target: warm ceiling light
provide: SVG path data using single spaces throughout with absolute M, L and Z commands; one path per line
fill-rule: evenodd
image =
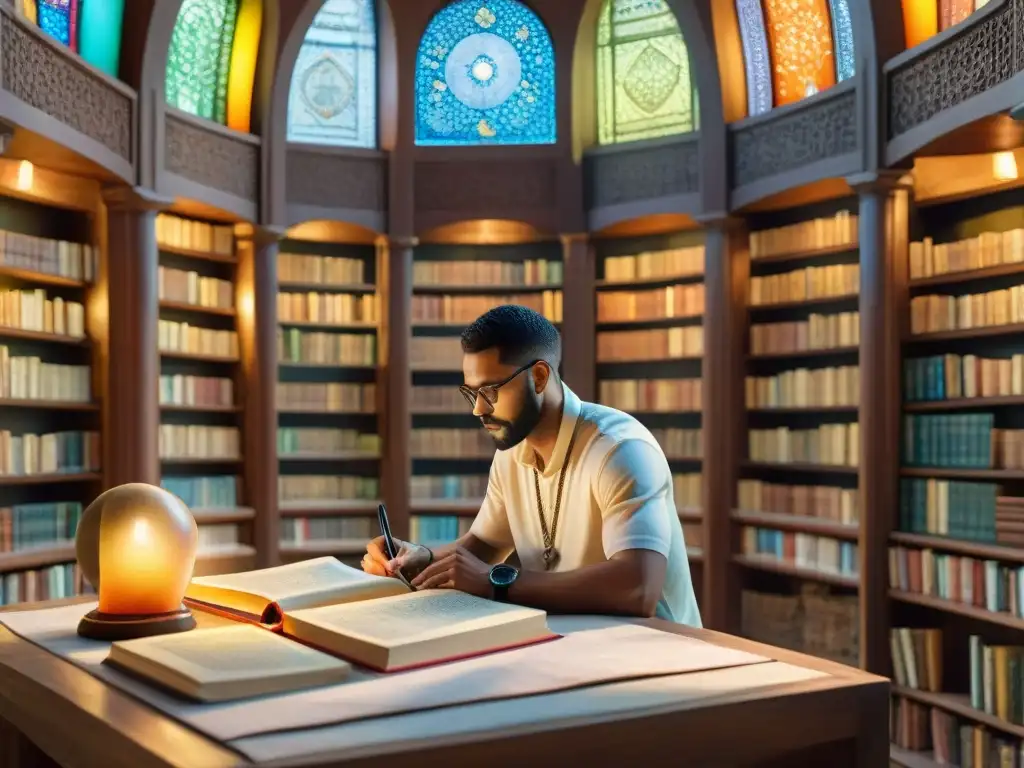
M 993 155 L 993 172 L 996 180 L 1005 181 L 1016 180 L 1018 177 L 1018 170 L 1016 160 L 1013 152 L 1009 151 L 997 153 Z
M 27 191 L 31 189 L 33 185 L 34 173 L 34 167 L 32 163 L 26 160 L 21 160 L 18 167 L 16 186 L 21 191 Z

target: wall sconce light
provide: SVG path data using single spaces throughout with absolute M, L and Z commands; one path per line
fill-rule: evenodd
M 1018 179 L 1018 169 L 1014 153 L 1011 151 L 997 152 L 993 156 L 993 173 L 996 180 L 1003 181 L 1010 181 Z
M 111 641 L 186 631 L 196 627 L 195 619 L 182 601 L 193 572 L 198 542 L 198 528 L 192 513 L 180 499 L 162 488 L 142 483 L 130 483 L 107 490 L 93 501 L 83 514 L 76 536 L 76 555 L 83 574 L 98 592 L 98 608 L 83 617 L 78 626 L 78 634 L 87 638 Z

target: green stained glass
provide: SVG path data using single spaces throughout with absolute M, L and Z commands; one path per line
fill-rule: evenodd
M 165 76 L 165 100 L 171 106 L 194 115 L 224 124 L 226 120 L 228 79 L 238 0 L 183 0 L 172 34 Z
M 688 52 L 676 19 L 664 0 L 606 0 L 598 20 L 596 76 L 598 137 L 599 144 L 613 144 L 691 132 L 697 128 L 696 97 L 692 80 Z

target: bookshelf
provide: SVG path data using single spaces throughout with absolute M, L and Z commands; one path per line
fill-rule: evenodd
M 1024 626 L 1021 576 L 1024 565 L 1024 485 L 1020 449 L 1024 427 L 1019 406 L 1024 400 L 1022 321 L 1019 296 L 1024 287 L 1024 206 L 1018 189 L 933 206 L 919 205 L 912 220 L 908 265 L 908 306 L 902 365 L 903 412 L 899 507 L 893 517 L 889 551 L 893 685 L 893 755 L 959 764 L 985 759 L 1018 766 L 1024 756 L 1024 715 L 1017 681 Z
M 747 356 L 743 386 L 746 432 L 732 523 L 733 563 L 739 569 L 740 633 L 756 639 L 857 666 L 859 497 L 858 490 L 859 432 L 859 264 L 857 199 L 842 198 L 750 218 Z
M 357 567 L 368 539 L 377 534 L 376 509 L 381 497 L 382 428 L 379 389 L 382 311 L 377 248 L 372 244 L 290 238 L 282 241 L 278 258 L 278 328 L 277 451 L 279 474 L 280 554 L 285 562 L 331 554 Z
M 701 499 L 702 441 L 701 437 L 704 286 L 704 235 L 698 231 L 683 231 L 668 234 L 596 239 L 594 243 L 597 271 L 595 312 L 597 399 L 600 403 L 631 413 L 650 429 L 663 448 L 672 469 L 675 500 L 683 526 L 691 567 L 703 562 L 703 519 Z M 701 597 L 699 568 L 691 568 L 696 593 Z
M 94 219 L 89 214 L 10 197 L 0 197 L 0 506 L 0 605 L 76 596 L 89 588 L 75 562 L 74 538 L 83 509 L 101 489 L 101 379 L 88 311 L 91 287 L 100 269 Z
M 458 389 L 463 380 L 459 337 L 465 326 L 492 307 L 512 302 L 532 307 L 557 325 L 562 322 L 562 250 L 560 242 L 542 242 L 477 245 L 462 243 L 422 243 L 414 250 L 412 284 L 412 333 L 410 359 L 412 380 L 411 409 L 412 416 L 409 539 L 431 546 L 451 541 L 468 531 L 485 493 L 494 446 Z
M 194 513 L 199 527 L 198 573 L 211 573 L 252 568 L 256 560 L 253 544 L 254 510 L 243 497 L 244 451 L 241 407 L 246 385 L 240 369 L 239 324 L 236 275 L 238 263 L 233 225 L 161 213 L 155 218 L 158 253 L 157 288 L 159 311 L 157 338 L 160 360 L 159 398 L 160 420 L 158 435 L 162 486 L 182 499 Z

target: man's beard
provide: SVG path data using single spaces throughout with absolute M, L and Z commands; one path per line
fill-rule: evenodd
M 539 423 L 541 416 L 541 406 L 540 401 L 532 397 L 527 397 L 520 412 L 513 421 L 506 421 L 486 416 L 481 418 L 481 423 L 486 426 L 493 425 L 502 428 L 497 431 L 486 431 L 493 439 L 498 450 L 504 451 L 514 447 L 526 439 Z

